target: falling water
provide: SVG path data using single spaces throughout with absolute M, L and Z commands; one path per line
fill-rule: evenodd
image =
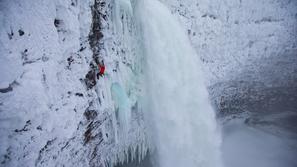
M 135 5 L 135 15 L 140 24 L 140 34 L 142 34 L 143 47 L 145 58 L 145 85 L 146 89 L 145 102 L 146 119 L 148 120 L 156 147 L 157 161 L 160 167 L 217 167 L 221 166 L 219 149 L 220 141 L 220 136 L 217 127 L 214 113 L 208 98 L 208 93 L 204 84 L 203 77 L 200 67 L 201 67 L 198 57 L 192 47 L 185 33 L 169 10 L 160 2 L 156 0 L 138 0 Z

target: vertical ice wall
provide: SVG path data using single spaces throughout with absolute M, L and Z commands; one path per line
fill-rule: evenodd
M 136 29 L 132 6 L 130 0 L 110 0 L 109 10 L 108 27 L 104 31 L 105 36 L 103 38 L 103 48 L 100 54 L 110 63 L 109 68 L 113 68 L 112 72 L 107 74 L 105 78 L 107 82 L 98 85 L 98 91 L 103 87 L 109 87 L 108 94 L 111 94 L 111 101 L 105 105 L 112 108 L 113 120 L 112 119 L 115 136 L 114 143 L 104 148 L 101 155 L 112 165 L 119 163 L 123 163 L 127 161 L 136 160 L 134 159 L 140 160 L 145 156 L 148 150 L 149 144 L 146 138 L 146 132 L 142 114 L 142 107 L 140 104 L 140 97 L 142 92 L 141 87 L 141 77 L 143 76 L 142 71 L 140 49 L 138 41 L 139 35 Z
M 217 167 L 221 166 L 219 148 L 220 139 L 216 124 L 215 115 L 209 102 L 208 95 L 201 70 L 201 65 L 196 54 L 183 30 L 167 8 L 163 4 L 156 0 L 140 0 L 136 6 L 136 13 L 141 25 L 141 33 L 143 33 L 143 38 L 145 54 L 145 75 L 146 77 L 145 82 L 146 88 L 145 107 L 146 117 L 152 128 L 152 134 L 155 141 L 159 166 L 164 167 L 184 166 L 191 167 Z

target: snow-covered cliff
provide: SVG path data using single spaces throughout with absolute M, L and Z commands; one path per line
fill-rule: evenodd
M 134 50 L 135 41 L 133 37 L 132 23 L 120 21 L 124 17 L 128 21 L 127 13 L 120 8 L 115 10 L 115 5 L 119 5 L 112 1 L 99 0 L 83 1 L 76 0 L 38 1 L 16 1 L 6 0 L 0 2 L 1 14 L 1 43 L 0 47 L 1 55 L 0 59 L 1 67 L 0 107 L 1 147 L 1 166 L 103 166 L 107 163 L 113 163 L 124 160 L 129 154 L 137 151 L 139 158 L 145 155 L 148 145 L 145 140 L 145 133 L 141 111 L 138 105 L 138 97 L 140 93 L 139 82 L 136 77 L 140 72 L 139 61 Z M 92 65 L 96 65 L 95 59 L 104 60 L 106 67 L 105 76 L 96 81 Z M 126 117 L 121 114 L 123 112 L 130 113 L 131 125 L 129 132 L 121 134 L 120 128 L 124 126 Z M 125 111 L 124 105 L 128 105 L 130 111 Z M 121 98 L 130 97 L 123 102 Z
M 297 115 L 296 109 L 297 105 L 296 87 L 297 74 L 297 1 L 291 0 L 280 1 L 278 0 L 264 0 L 256 1 L 234 0 L 223 1 L 217 0 L 204 0 L 200 1 L 186 0 L 161 0 L 171 7 L 173 13 L 177 16 L 187 32 L 200 58 L 204 65 L 205 74 L 207 74 L 209 91 L 213 105 L 220 116 L 228 116 L 231 114 L 237 117 L 239 113 L 244 113 L 247 125 L 261 127 L 274 133 L 290 132 L 293 136 L 297 135 L 296 125 Z
M 215 82 L 227 81 L 231 78 L 239 78 L 247 80 L 254 79 L 269 83 L 275 82 L 276 77 L 278 82 L 273 84 L 281 84 L 286 81 L 284 78 L 292 77 L 294 70 L 292 66 L 285 68 L 278 66 L 279 69 L 268 68 L 277 65 L 274 63 L 291 64 L 296 62 L 296 1 L 279 1 L 275 0 L 267 1 L 263 0 L 259 1 L 250 1 L 234 0 L 228 1 L 204 0 L 197 2 L 191 0 L 179 1 L 169 1 L 163 0 L 172 8 L 172 12 L 176 14 L 185 27 L 193 44 L 206 66 L 206 71 L 210 72 L 209 76 L 211 84 Z M 270 72 L 270 75 L 266 74 L 263 76 L 260 72 Z M 254 74 L 247 74 L 252 71 Z
M 205 71 L 208 75 L 209 80 L 208 84 L 212 92 L 213 98 L 218 107 L 222 103 L 229 103 L 235 106 L 220 106 L 222 110 L 233 110 L 229 107 L 235 107 L 244 101 L 249 101 L 253 99 L 249 97 L 252 93 L 256 97 L 257 101 L 261 101 L 260 97 L 267 96 L 266 103 L 273 103 L 269 94 L 286 94 L 281 101 L 285 101 L 286 97 L 291 97 L 289 110 L 295 107 L 296 97 L 293 92 L 296 92 L 297 66 L 297 31 L 296 16 L 297 2 L 289 0 L 282 1 L 274 0 L 268 1 L 264 0 L 256 1 L 233 0 L 229 1 L 205 0 L 200 1 L 184 0 L 182 1 L 162 0 L 172 8 L 172 12 L 176 14 L 185 27 L 185 29 L 188 33 L 192 43 L 204 64 Z M 235 99 L 239 98 L 241 102 L 234 103 L 231 99 Z M 269 93 L 272 91 L 277 93 Z
M 45 163 L 50 160 L 57 160 L 63 157 L 58 154 L 62 154 L 64 149 L 74 140 L 79 140 L 77 137 L 83 141 L 83 135 L 78 135 L 75 137 L 76 130 L 80 128 L 79 122 L 84 120 L 83 113 L 88 104 L 87 94 L 79 79 L 83 78 L 88 69 L 88 65 L 86 59 L 91 59 L 91 55 L 83 57 L 79 48 L 86 44 L 91 15 L 89 8 L 89 4 L 79 4 L 75 1 L 62 2 L 46 1 L 35 2 L 31 1 L 10 1 L 1 1 L 1 59 L 1 165 L 6 166 L 33 166 Z M 66 162 L 70 159 L 76 159 L 67 154 L 60 163 Z M 46 155 L 52 150 L 56 150 L 50 156 Z M 85 20 L 77 19 L 84 16 Z M 83 151 L 77 147 L 77 151 Z

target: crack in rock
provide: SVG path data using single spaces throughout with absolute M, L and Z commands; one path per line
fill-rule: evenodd
M 0 93 L 7 93 L 13 91 L 13 88 L 18 85 L 19 85 L 19 83 L 15 81 L 12 82 L 12 84 L 11 82 L 7 88 L 0 88 Z

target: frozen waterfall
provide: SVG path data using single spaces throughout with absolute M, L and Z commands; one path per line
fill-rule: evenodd
M 220 144 L 220 136 L 217 127 L 214 113 L 208 98 L 208 93 L 204 84 L 203 77 L 200 67 L 201 67 L 198 57 L 192 47 L 184 31 L 180 26 L 178 22 L 167 8 L 167 7 L 157 0 L 139 0 L 135 7 L 135 15 L 140 24 L 140 32 L 143 36 L 143 47 L 145 58 L 145 87 L 146 91 L 145 100 L 145 109 L 146 115 L 156 147 L 157 155 L 157 161 L 160 167 L 217 167 L 221 166 L 219 146 Z

